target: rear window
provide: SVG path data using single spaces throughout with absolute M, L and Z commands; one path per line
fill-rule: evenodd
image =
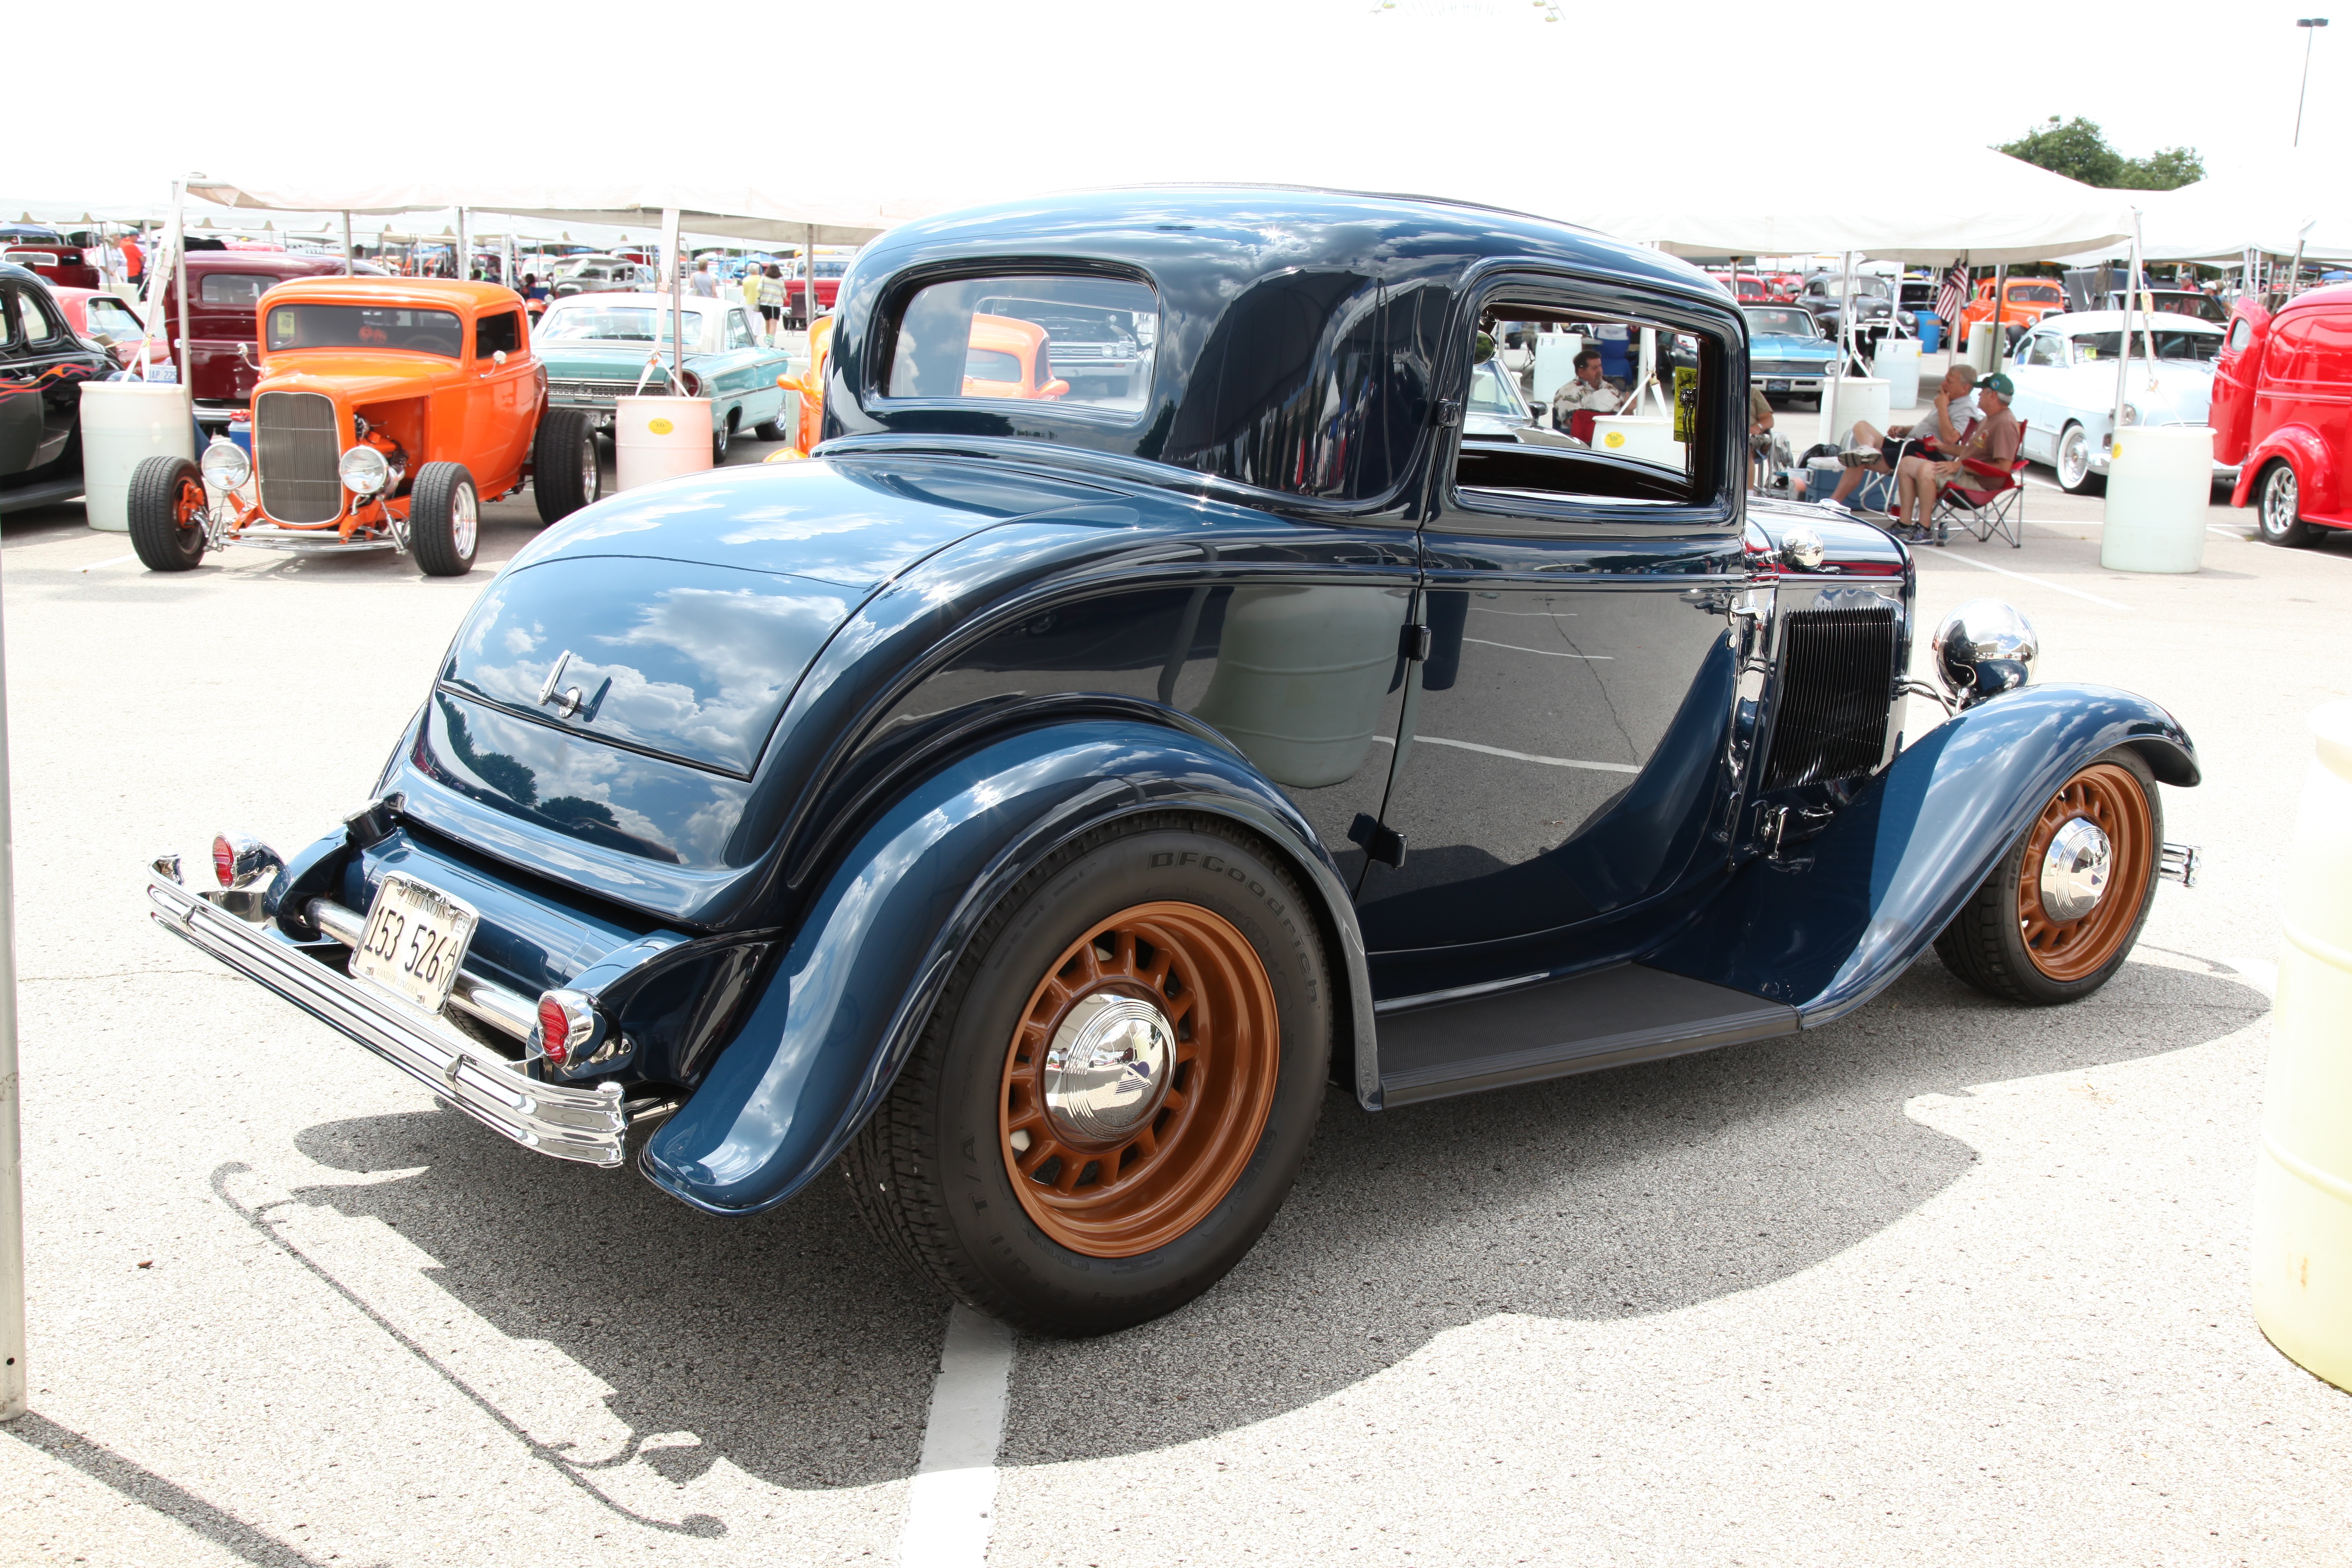
M 914 294 L 899 316 L 889 357 L 886 395 L 893 398 L 1039 400 L 1139 416 L 1150 390 L 1159 321 L 1158 298 L 1146 284 L 1120 279 L 1013 275 L 961 279 L 930 285 Z M 971 368 L 976 362 L 1001 371 L 1006 361 L 1035 363 L 1042 354 L 1045 373 L 1032 380 L 1014 374 L 983 374 Z
M 268 311 L 266 347 L 271 352 L 312 348 L 398 349 L 457 358 L 461 353 L 462 331 L 459 317 L 449 311 L 388 307 L 306 303 L 279 305 Z
M 547 724 L 740 777 L 748 777 L 799 675 L 852 606 L 848 591 L 801 578 L 677 562 L 614 556 L 553 561 L 500 579 L 477 605 L 443 672 L 445 687 Z

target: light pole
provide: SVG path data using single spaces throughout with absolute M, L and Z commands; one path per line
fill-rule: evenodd
M 2328 26 L 2328 19 L 2324 17 L 2308 17 L 2297 19 L 2295 26 L 2306 31 L 2306 55 L 2298 98 L 2298 106 L 2293 146 L 2299 147 L 2300 124 L 2303 113 L 2305 96 L 2307 91 L 2308 72 L 2313 42 L 2317 29 Z

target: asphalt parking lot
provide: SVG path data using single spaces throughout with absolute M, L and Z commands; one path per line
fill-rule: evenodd
M 2102 501 L 2062 495 L 2036 470 L 2023 549 L 1967 542 L 1921 554 L 1924 617 L 1986 594 L 2011 599 L 2044 636 L 2043 678 L 2128 685 L 2168 705 L 2200 744 L 2207 784 L 2166 793 L 2167 837 L 2205 847 L 2202 885 L 2163 888 L 2134 963 L 2094 999 L 2060 1011 L 2010 1008 L 1959 986 L 1930 955 L 1870 1008 L 1803 1037 L 1367 1118 L 1335 1093 L 1297 1192 L 1254 1255 L 1190 1309 L 1111 1339 L 1015 1344 L 992 1519 L 992 1560 L 1032 1564 L 1955 1562 L 2315 1564 L 2352 1560 L 2352 1402 L 2272 1351 L 2247 1308 L 2247 1235 L 2281 875 L 2308 753 L 2303 715 L 2352 689 L 2340 650 L 2352 593 L 2352 536 L 2294 552 L 2249 542 L 2250 514 L 2215 508 L 2201 574 L 2128 576 L 2098 566 Z M 0 1430 L 0 1557 L 11 1563 L 464 1564 L 886 1563 L 898 1553 L 950 1309 L 880 1255 L 830 1179 L 757 1221 L 702 1217 L 628 1175 L 561 1165 L 504 1144 L 330 1032 L 150 926 L 138 889 L 146 859 L 238 826 L 290 847 L 357 805 L 466 606 L 538 525 L 528 496 L 486 510 L 481 564 L 465 580 L 429 580 L 386 554 L 328 561 L 235 550 L 185 576 L 153 576 L 69 506 L 8 521 L 4 553 L 21 988 L 34 1414 Z

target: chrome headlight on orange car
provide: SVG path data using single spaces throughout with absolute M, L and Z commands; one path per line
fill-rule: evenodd
M 233 441 L 216 436 L 206 447 L 199 461 L 199 467 L 204 481 L 214 489 L 233 490 L 245 485 L 252 476 L 252 465 L 245 450 Z
M 345 451 L 338 465 L 342 485 L 356 496 L 369 496 L 383 490 L 392 477 L 390 463 L 383 453 L 373 446 L 357 445 Z

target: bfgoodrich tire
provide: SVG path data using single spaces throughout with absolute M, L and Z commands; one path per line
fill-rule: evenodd
M 2030 1005 L 2047 1005 L 2074 1001 L 2097 990 L 2121 967 L 2137 939 L 2153 900 L 2162 842 L 2162 806 L 2153 774 L 2136 752 L 2120 748 L 2103 754 L 2068 779 L 1936 942 L 1937 954 L 1956 975 L 1990 994 Z M 2055 908 L 2042 873 L 2058 835 L 2080 821 L 2092 825 L 2108 847 L 2103 889 L 2086 911 L 2067 920 L 2065 875 L 2053 873 L 2061 900 Z
M 585 410 L 551 407 L 543 412 L 533 441 L 532 484 L 536 506 L 543 523 L 552 524 L 594 502 L 600 495 L 601 475 L 592 418 Z
M 478 498 L 467 469 L 455 462 L 431 462 L 421 467 L 412 489 L 408 519 L 411 548 L 420 570 L 428 576 L 457 576 L 469 571 L 476 556 L 478 535 Z
M 1171 1310 L 1213 1287 L 1255 1244 L 1291 1189 L 1318 1120 L 1331 1042 L 1331 985 L 1310 898 L 1261 840 L 1229 824 L 1158 814 L 1102 827 L 1066 847 L 1006 894 L 974 934 L 895 1088 L 843 1162 L 858 1206 L 883 1242 L 966 1303 L 1032 1332 L 1079 1337 L 1119 1330 Z
M 135 468 L 126 500 L 129 529 L 136 555 L 150 570 L 178 573 L 198 566 L 205 548 L 205 516 L 208 505 L 197 464 L 186 458 L 158 455 L 144 459 Z

